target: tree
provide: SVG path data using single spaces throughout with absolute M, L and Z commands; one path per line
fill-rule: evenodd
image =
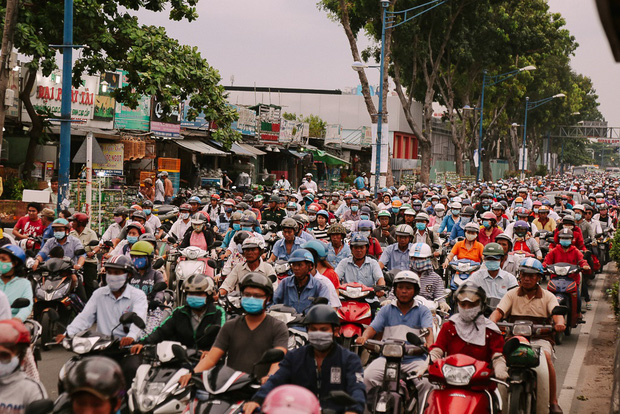
M 311 114 L 310 116 L 306 116 L 300 115 L 293 113 L 289 113 L 285 112 L 282 116 L 285 120 L 307 123 L 309 124 L 309 137 L 314 138 L 320 138 L 325 137 L 327 123 L 320 118 L 319 116 Z M 295 134 L 295 128 L 292 133 Z
M 228 147 L 240 136 L 229 127 L 237 117 L 236 110 L 226 105 L 226 94 L 220 82 L 220 74 L 208 64 L 195 47 L 189 47 L 168 36 L 164 28 L 141 24 L 130 12 L 144 9 L 156 12 L 169 9 L 169 19 L 194 21 L 197 17 L 196 6 L 197 0 L 86 0 L 74 2 L 74 44 L 85 45 L 75 62 L 72 81 L 75 87 L 79 86 L 83 74 L 90 75 L 119 70 L 127 71 L 129 85 L 115 89 L 112 95 L 116 100 L 133 108 L 142 95 L 155 96 L 167 112 L 181 101 L 189 99 L 189 116 L 192 120 L 202 111 L 207 121 L 215 121 L 219 128 L 213 133 L 213 138 Z M 15 45 L 19 53 L 31 58 L 19 96 L 32 121 L 32 127 L 29 132 L 30 140 L 25 171 L 31 167 L 35 149 L 43 132 L 45 116 L 37 113 L 30 100 L 30 96 L 38 69 L 42 70 L 44 77 L 57 68 L 56 50 L 49 45 L 63 43 L 63 2 L 50 2 L 43 0 L 30 0 L 28 4 L 20 9 L 16 30 Z

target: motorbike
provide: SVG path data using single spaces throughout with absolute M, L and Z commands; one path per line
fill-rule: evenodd
M 161 229 L 163 229 L 165 233 L 169 233 L 170 229 L 178 217 L 179 211 L 178 207 L 173 205 L 154 205 L 152 209 L 152 213 L 160 219 L 161 223 Z
M 178 261 L 174 270 L 174 280 L 170 282 L 170 286 L 174 291 L 177 304 L 182 304 L 185 300 L 183 289 L 183 282 L 191 276 L 197 274 L 204 274 L 211 277 L 214 277 L 214 269 L 218 264 L 212 259 L 208 257 L 209 252 L 198 247 L 194 246 L 189 246 L 178 251 L 179 255 Z
M 452 270 L 452 274 L 449 278 L 449 286 L 448 286 L 451 291 L 450 296 L 450 302 L 453 302 L 453 295 L 456 290 L 469 278 L 469 276 L 480 268 L 481 264 L 477 262 L 467 259 L 459 259 L 450 262 L 450 269 Z M 450 303 L 450 306 L 454 308 L 454 303 Z
M 416 300 L 429 309 L 432 315 L 433 319 L 433 326 L 432 328 L 433 338 L 437 338 L 439 332 L 443 323 L 444 319 L 449 317 L 449 314 L 444 312 L 439 309 L 439 303 L 445 296 L 440 297 L 433 300 L 427 299 L 420 295 L 416 297 Z
M 193 375 L 192 398 L 183 413 L 211 413 L 215 414 L 234 413 L 242 413 L 244 404 L 260 387 L 259 378 L 256 377 L 256 367 L 267 365 L 281 361 L 284 357 L 284 352 L 277 349 L 271 349 L 266 351 L 258 362 L 254 364 L 253 372 L 247 373 L 237 371 L 225 365 L 218 365 L 210 370 L 203 372 L 201 376 Z M 172 350 L 179 359 L 189 361 L 185 348 L 173 345 Z M 208 393 L 206 396 L 204 390 Z
M 341 344 L 345 349 L 353 350 L 354 340 L 361 335 L 364 329 L 364 325 L 369 325 L 372 319 L 371 307 L 367 300 L 375 297 L 375 290 L 360 283 L 346 283 L 339 286 L 338 291 L 341 301 L 341 307 L 337 310 L 338 315 L 341 320 L 340 337 Z
M 597 242 L 598 256 L 601 267 L 601 269 L 608 263 L 610 262 L 610 256 L 611 242 L 613 238 L 613 232 L 611 228 L 605 228 L 603 232 L 595 234 L 595 238 Z
M 147 294 L 148 308 L 146 327 L 142 334 L 145 336 L 149 334 L 167 318 L 172 314 L 174 302 L 174 292 L 168 288 L 165 282 L 159 282 L 154 284 L 151 292 Z
M 290 350 L 300 348 L 308 343 L 308 335 L 305 329 L 300 329 L 302 320 L 302 315 L 299 315 L 295 309 L 281 304 L 277 304 L 272 306 L 267 310 L 267 314 L 283 322 L 287 325 L 289 333 L 288 346 L 286 347 Z
M 72 275 L 76 272 L 72 268 L 61 272 L 56 269 L 58 262 L 66 259 L 50 259 L 33 272 L 31 276 L 34 283 L 34 290 L 35 302 L 33 308 L 34 319 L 41 324 L 41 344 L 43 350 L 49 350 L 48 345 L 52 340 L 56 332 L 57 321 L 66 326 L 83 308 L 84 305 L 77 295 L 71 291 Z M 59 317 L 53 318 L 50 314 L 50 310 L 54 310 Z
M 409 343 L 403 340 L 378 340 L 368 339 L 363 346 L 372 353 L 382 356 L 386 359 L 383 381 L 381 385 L 374 387 L 368 392 L 367 411 L 373 414 L 380 413 L 391 413 L 395 414 L 406 413 L 418 413 L 418 394 L 413 375 L 406 376 L 400 371 L 404 356 L 425 355 L 428 351 L 422 346 L 422 342 L 418 336 L 410 332 L 406 335 Z
M 573 329 L 577 327 L 579 323 L 583 323 L 578 317 L 580 310 L 579 296 L 580 284 L 569 276 L 576 276 L 580 279 L 580 270 L 579 266 L 567 263 L 557 263 L 552 265 L 547 265 L 546 271 L 549 275 L 550 279 L 547 285 L 547 290 L 555 295 L 560 305 L 567 307 L 566 328 L 563 335 L 570 336 Z M 564 336 L 559 332 L 555 337 L 556 343 L 561 344 Z
M 550 246 L 553 241 L 553 232 L 545 230 L 541 230 L 535 233 L 535 237 L 539 240 L 539 244 L 543 258 L 546 256 L 550 249 Z
M 500 322 L 496 323 L 505 336 L 512 337 L 506 341 L 503 350 L 509 370 L 507 413 L 544 413 L 548 411 L 549 381 L 549 375 L 546 357 L 537 346 L 531 344 L 531 336 L 536 335 L 549 335 L 555 330 L 552 324 L 535 324 L 531 321 L 518 320 L 513 323 Z M 563 306 L 558 306 L 552 310 L 552 315 L 566 315 L 567 309 Z

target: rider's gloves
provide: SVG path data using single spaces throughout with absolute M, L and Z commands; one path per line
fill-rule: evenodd
M 495 377 L 500 380 L 505 381 L 509 376 L 505 358 L 502 354 L 495 354 L 493 361 L 493 366 Z
M 440 348 L 437 347 L 430 350 L 429 355 L 431 362 L 434 362 L 442 358 L 443 358 L 444 354 L 443 350 Z
M 430 357 L 427 357 L 425 360 L 421 361 L 421 362 L 420 366 L 413 371 L 413 372 L 417 378 L 423 375 L 427 372 L 430 362 Z
M 444 302 L 439 303 L 439 308 L 442 312 L 449 313 L 449 312 L 451 309 L 449 305 L 444 301 Z

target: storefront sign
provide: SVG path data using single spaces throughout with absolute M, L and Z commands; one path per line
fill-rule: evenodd
M 180 125 L 183 128 L 199 129 L 208 130 L 210 123 L 206 121 L 204 113 L 200 112 L 197 116 L 195 120 L 191 121 L 188 119 L 190 106 L 189 100 L 182 103 L 182 115 L 183 113 L 182 119 Z
M 589 141 L 593 143 L 600 143 L 609 144 L 615 146 L 619 146 L 620 144 L 620 139 L 616 138 L 589 138 Z
M 106 163 L 102 164 L 93 162 L 93 170 L 104 173 L 107 175 L 123 175 L 124 146 L 122 143 L 115 143 L 113 144 L 100 144 L 101 148 L 106 159 Z
M 61 112 L 62 93 L 61 76 L 59 72 L 55 72 L 50 77 L 43 77 L 41 73 L 37 73 L 37 78 L 31 94 L 31 101 L 36 111 L 41 113 L 50 112 L 55 116 L 60 116 Z M 71 118 L 77 120 L 88 120 L 93 119 L 95 96 L 98 81 L 98 77 L 85 75 L 82 79 L 82 85 L 77 89 L 72 88 L 71 97 Z M 30 119 L 25 109 L 23 109 L 23 119 Z
M 243 135 L 255 136 L 256 132 L 256 112 L 246 107 L 231 105 L 237 111 L 239 115 L 239 119 L 231 124 L 231 128 L 236 130 Z
M 180 138 L 181 119 L 179 107 L 173 108 L 171 112 L 166 112 L 162 103 L 157 101 L 155 97 L 153 97 L 151 105 L 151 132 L 153 132 L 155 136 L 171 138 Z
M 150 125 L 150 118 L 151 114 L 150 105 L 151 100 L 150 97 L 144 96 L 140 98 L 137 108 L 132 109 L 128 106 L 117 102 L 115 106 L 116 109 L 114 121 L 114 127 L 117 129 L 124 129 L 145 131 L 149 131 Z M 124 86 L 128 84 L 125 70 L 122 73 L 121 85 Z
M 279 138 L 279 142 L 284 143 L 303 143 L 303 138 L 309 136 L 309 123 L 299 122 L 295 121 L 291 121 L 283 119 L 281 124 L 281 128 Z
M 111 95 L 112 92 L 119 87 L 121 74 L 117 72 L 106 72 L 100 76 L 98 88 L 98 93 L 95 97 L 95 106 L 93 119 L 99 121 L 111 121 L 114 119 L 115 107 L 115 100 Z
M 342 129 L 340 124 L 328 124 L 326 127 L 325 144 L 336 144 L 340 145 L 342 143 L 342 139 L 341 135 L 342 133 Z

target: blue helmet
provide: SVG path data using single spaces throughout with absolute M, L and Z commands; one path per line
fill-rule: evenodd
M 327 256 L 327 250 L 324 243 L 317 240 L 312 240 L 305 243 L 301 246 L 302 249 L 309 250 L 314 250 L 316 253 L 319 259 L 325 259 Z
M 10 244 L 2 247 L 0 247 L 0 252 L 6 253 L 20 261 L 23 265 L 25 263 L 26 259 L 26 255 L 24 251 L 19 247 L 15 245 Z
M 542 275 L 544 272 L 543 266 L 540 261 L 534 258 L 528 258 L 524 260 L 519 264 L 519 272 Z
M 197 196 L 192 196 L 188 201 L 188 203 L 197 202 L 195 203 L 201 204 L 201 199 Z
M 350 242 L 350 246 L 367 246 L 369 245 L 369 241 L 367 237 L 359 233 L 354 233 L 351 238 Z
M 307 250 L 302 248 L 303 249 L 298 249 L 291 254 L 288 260 L 289 263 L 301 262 L 306 261 L 310 262 L 313 264 L 315 263 L 314 258 L 314 257 L 311 252 Z
M 358 231 L 360 231 L 363 229 L 375 230 L 374 229 L 375 227 L 373 222 L 370 220 L 360 220 L 357 225 Z

